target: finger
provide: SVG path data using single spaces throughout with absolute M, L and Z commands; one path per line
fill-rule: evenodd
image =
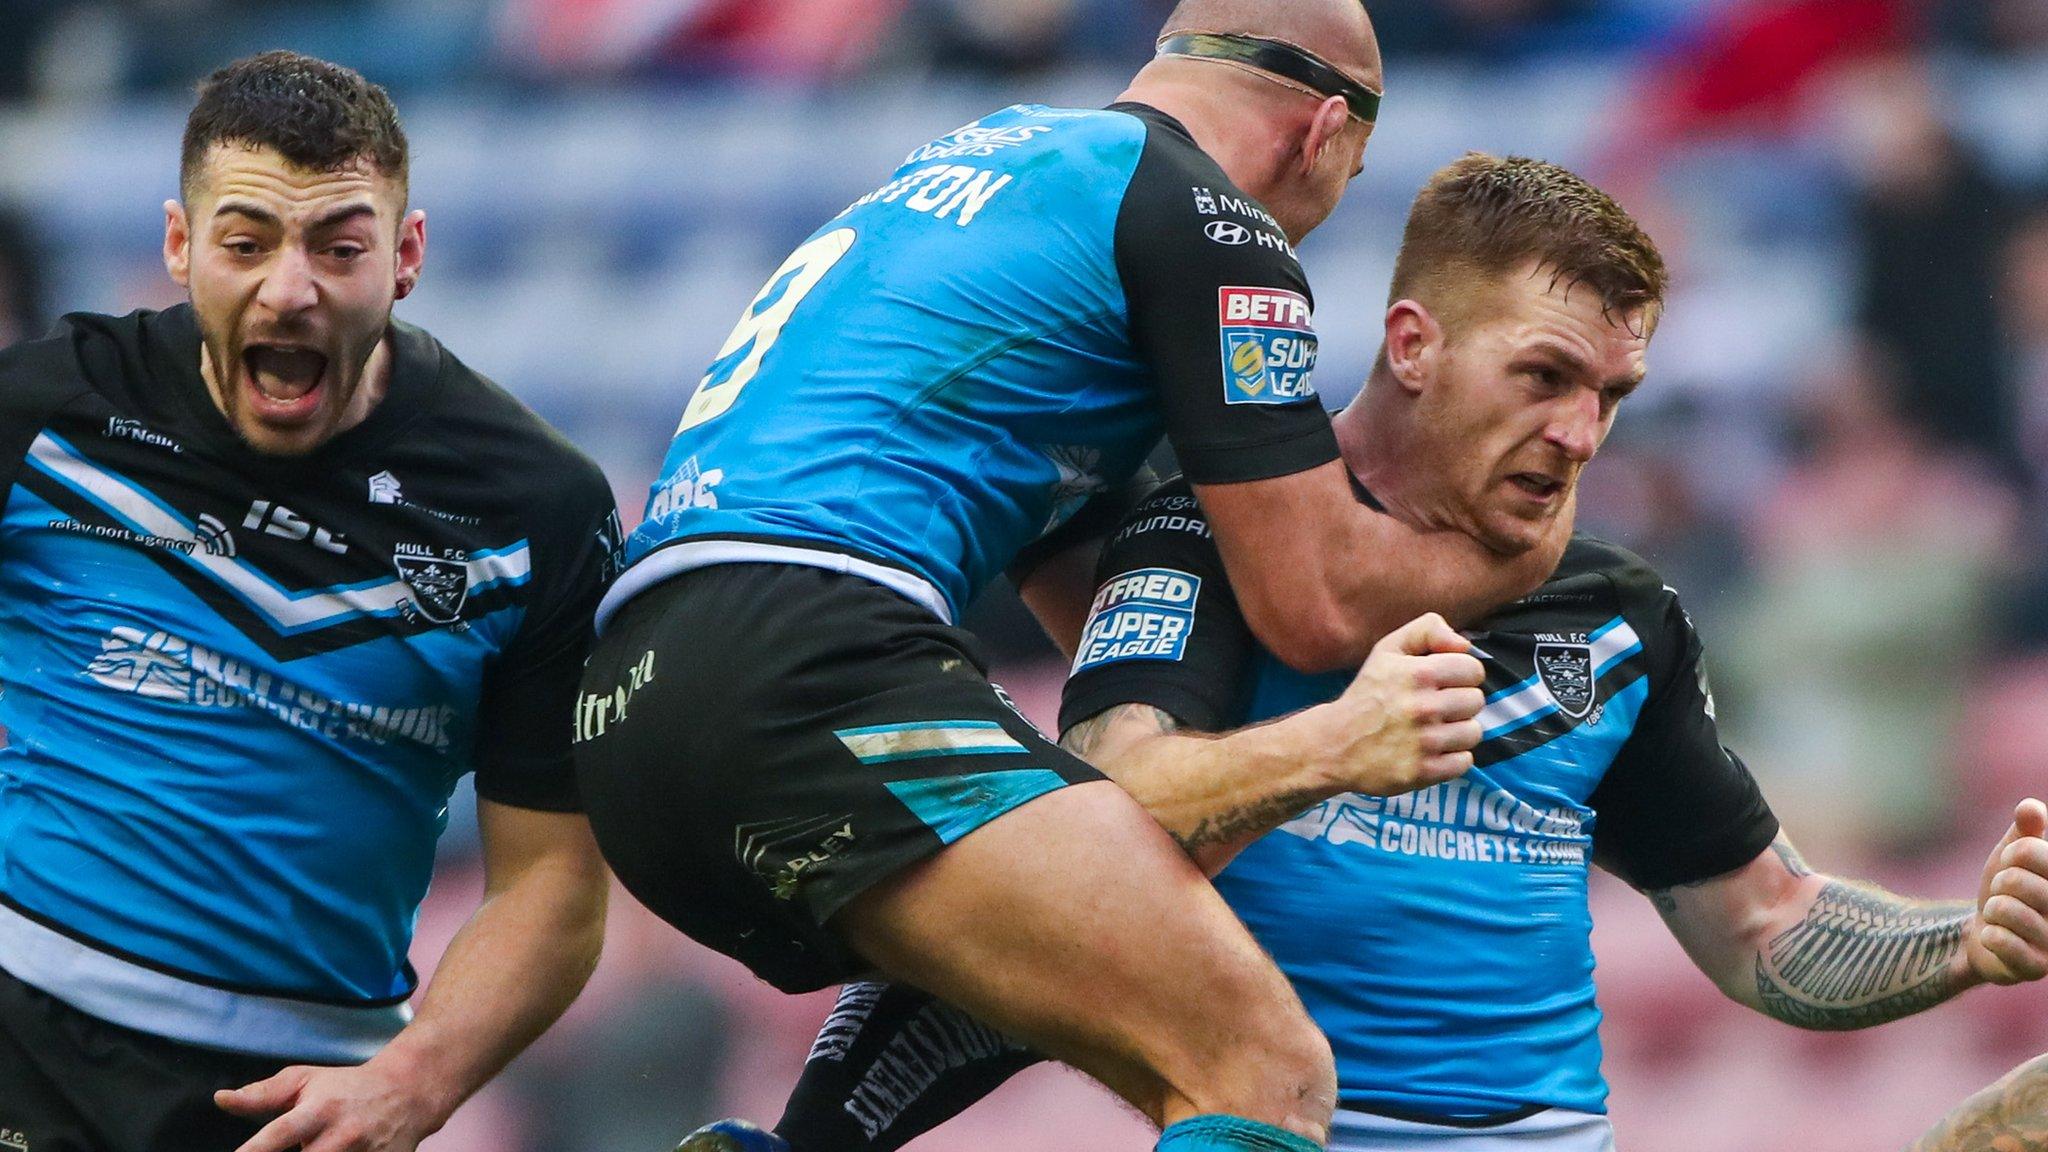
M 2030 947 L 2020 938 L 2001 925 L 1986 925 L 1979 934 L 1979 943 L 2018 980 L 2038 980 L 2048 975 L 2048 958 L 2038 949 Z
M 1420 741 L 1421 750 L 1427 755 L 1457 752 L 1469 752 L 1477 746 L 1483 734 L 1480 724 L 1474 719 L 1433 725 L 1423 731 Z
M 303 1144 L 314 1134 L 317 1124 L 309 1115 L 294 1110 L 279 1117 L 263 1127 L 248 1141 L 237 1148 L 235 1152 L 286 1152 Z
M 1425 757 L 1421 763 L 1422 780 L 1419 786 L 1426 786 L 1461 776 L 1473 766 L 1472 752 L 1467 751 L 1448 751 Z
M 1480 689 L 1469 687 L 1442 689 L 1432 693 L 1429 698 L 1433 711 L 1432 719 L 1444 722 L 1454 722 L 1470 720 L 1478 715 L 1484 705 L 1485 695 Z
M 2048 840 L 2037 837 L 2018 838 L 2006 845 L 1996 858 L 1998 866 L 2002 869 L 2021 869 L 2041 875 L 2048 875 Z
M 1987 899 L 1980 913 L 1983 924 L 2002 928 L 2018 939 L 2037 950 L 2048 952 L 2048 916 L 2011 896 L 1999 895 Z
M 1995 875 L 1989 890 L 1992 895 L 2001 895 L 2016 899 L 2039 912 L 2048 915 L 2048 877 L 2022 868 L 2005 868 Z
M 1484 682 L 1485 669 L 1477 658 L 1461 653 L 1433 653 L 1416 658 L 1416 678 L 1419 683 L 1441 688 L 1464 687 L 1477 688 Z
M 311 1071 L 308 1066 L 290 1066 L 265 1079 L 235 1089 L 215 1091 L 214 1100 L 217 1106 L 234 1115 L 255 1119 L 281 1112 L 293 1106 Z
M 2048 805 L 2039 799 L 2029 798 L 2020 802 L 2015 809 L 2013 828 L 2019 836 L 2040 838 L 2048 835 Z
M 1436 652 L 1463 652 L 1470 648 L 1470 642 L 1454 630 L 1443 617 L 1435 613 L 1425 613 L 1382 639 L 1374 650 L 1395 651 L 1418 657 Z

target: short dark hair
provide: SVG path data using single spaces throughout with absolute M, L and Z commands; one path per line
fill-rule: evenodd
M 198 87 L 198 99 L 187 120 L 181 151 L 180 194 L 187 199 L 210 149 L 222 143 L 274 149 L 290 163 L 307 171 L 328 172 L 364 161 L 405 188 L 408 177 L 408 145 L 389 94 L 351 69 L 294 52 L 275 50 L 237 60 L 207 77 Z
M 1395 266 L 1390 301 L 1415 298 L 1452 326 L 1467 318 L 1461 312 L 1472 291 L 1533 260 L 1567 285 L 1583 285 L 1597 293 L 1609 318 L 1643 309 L 1645 331 L 1655 326 L 1668 283 L 1667 270 L 1654 242 L 1615 200 L 1574 173 L 1545 161 L 1516 156 L 1500 157 L 1471 152 L 1434 173 L 1412 206 Z

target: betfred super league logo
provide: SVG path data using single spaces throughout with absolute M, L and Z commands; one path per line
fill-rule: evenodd
M 1595 696 L 1591 649 L 1588 645 L 1543 643 L 1535 649 L 1535 661 L 1540 678 L 1564 714 L 1574 719 L 1584 718 L 1591 710 Z
M 410 591 L 412 606 L 424 619 L 437 624 L 451 624 L 457 622 L 466 599 L 469 584 L 467 554 L 459 550 L 440 550 L 425 546 L 400 543 L 394 549 L 394 566 Z

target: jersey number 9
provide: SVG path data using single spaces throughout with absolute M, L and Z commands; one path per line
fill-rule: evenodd
M 724 414 L 735 402 L 741 389 L 754 378 L 764 355 L 778 337 L 799 303 L 850 249 L 857 235 L 853 228 L 840 228 L 812 239 L 796 249 L 776 271 L 748 307 L 701 380 L 678 425 L 677 434 Z

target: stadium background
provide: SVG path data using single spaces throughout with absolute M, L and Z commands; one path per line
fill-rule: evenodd
M 1428 172 L 1468 148 L 1535 154 L 1579 169 L 1616 193 L 1657 236 L 1676 274 L 1648 385 L 1630 402 L 1584 493 L 1583 524 L 1644 552 L 1684 594 L 1707 637 L 1724 722 L 1812 863 L 1921 895 L 1968 894 L 2017 797 L 2048 787 L 2048 540 L 2040 518 L 2048 445 L 2048 3 L 2041 0 L 1378 0 L 1390 92 L 1362 178 L 1302 253 L 1318 292 L 1323 397 L 1339 405 L 1366 374 L 1405 203 Z M 118 312 L 175 299 L 159 263 L 161 200 L 175 194 L 176 141 L 194 80 L 235 55 L 281 45 L 347 62 L 393 89 L 415 146 L 413 199 L 430 214 L 430 260 L 422 291 L 399 308 L 597 454 L 634 520 L 680 405 L 741 307 L 796 240 L 883 177 L 912 145 L 1016 99 L 1099 105 L 1143 58 L 1167 0 L 140 0 L 0 0 L 0 344 L 75 308 Z M 1645 901 L 1603 876 L 1593 890 L 1613 1110 L 1624 1149 L 1855 1152 L 1896 1148 L 1969 1091 L 2048 1044 L 2048 990 L 1982 990 L 1922 1017 L 1859 1035 L 1803 1035 L 1727 1003 L 1686 961 Z M 663 1149 L 695 1122 L 733 1112 L 773 1119 L 829 998 L 785 999 L 674 935 L 622 896 L 601 970 L 564 1021 L 425 1146 L 432 1152 Z M 918 1152 L 1133 1151 L 1150 1146 L 1141 1126 L 1074 1074 L 1038 1068 L 979 1110 L 913 1146 Z M 999 678 L 1049 724 L 1062 670 L 1000 590 L 976 614 L 1002 654 Z M 481 890 L 465 793 L 422 922 L 415 962 L 425 971 Z

